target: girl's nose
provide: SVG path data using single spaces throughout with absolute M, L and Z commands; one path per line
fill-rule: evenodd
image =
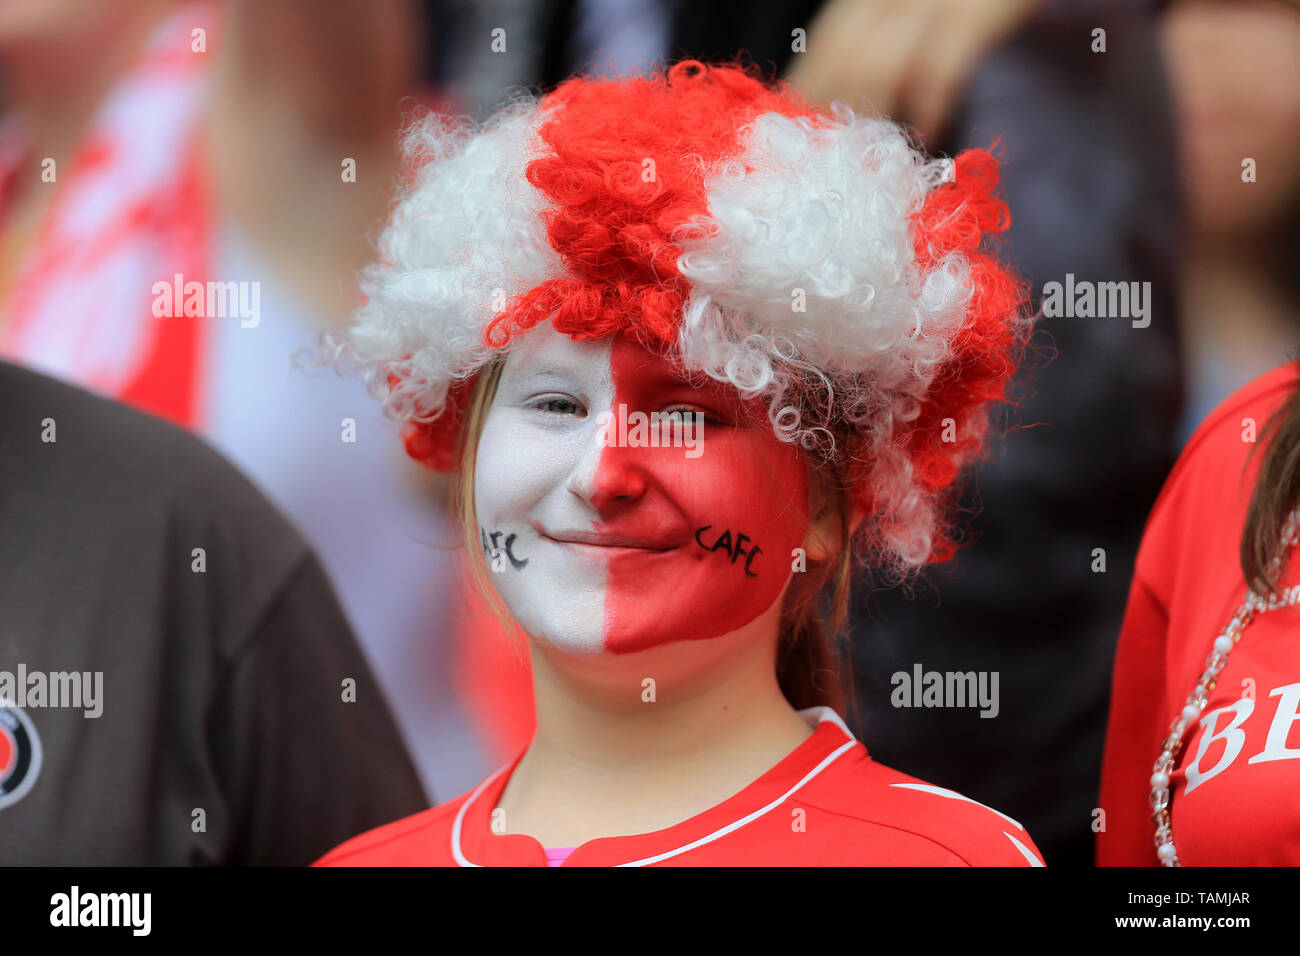
M 568 489 L 586 502 L 600 514 L 615 509 L 620 505 L 637 501 L 644 495 L 649 483 L 637 448 L 617 447 L 619 432 L 616 411 L 612 406 L 604 420 L 595 417 L 590 432 L 585 438 L 581 455 L 570 475 Z

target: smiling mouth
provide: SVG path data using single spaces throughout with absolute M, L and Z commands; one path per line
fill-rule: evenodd
M 675 550 L 678 545 L 653 543 L 614 535 L 584 534 L 566 534 L 562 536 L 554 536 L 536 527 L 540 536 L 554 543 L 581 550 L 596 552 L 616 552 L 661 553 Z

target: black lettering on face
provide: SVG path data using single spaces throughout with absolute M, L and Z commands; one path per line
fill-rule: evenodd
M 481 526 L 480 531 L 482 548 L 486 559 L 490 561 L 495 553 L 499 550 L 503 550 L 514 569 L 521 570 L 528 564 L 529 559 L 517 557 L 513 552 L 513 545 L 519 535 L 514 533 L 506 534 L 500 531 L 489 532 Z M 499 542 L 505 534 L 504 548 Z
M 745 558 L 744 571 L 747 577 L 758 577 L 757 573 L 750 568 L 755 557 L 762 552 L 762 548 L 755 546 L 746 549 L 746 543 L 752 543 L 752 539 L 738 531 L 733 541 L 731 530 L 725 529 L 714 539 L 712 544 L 705 543 L 704 532 L 709 531 L 713 526 L 707 525 L 695 530 L 695 541 L 705 550 L 712 553 L 722 549 L 728 555 L 733 565 L 743 554 Z

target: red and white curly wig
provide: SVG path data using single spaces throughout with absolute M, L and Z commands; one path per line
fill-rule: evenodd
M 540 321 L 579 340 L 626 332 L 692 370 L 733 385 L 746 398 L 765 399 L 774 433 L 846 468 L 852 501 L 868 516 L 862 535 L 876 564 L 903 571 L 950 559 L 956 546 L 945 517 L 961 466 L 982 452 L 990 403 L 1002 400 L 1029 332 L 1024 285 L 984 247 L 988 236 L 1009 226 L 1008 208 L 996 195 L 998 163 L 986 150 L 967 150 L 952 160 L 926 158 L 891 121 L 859 116 L 839 104 L 817 111 L 782 84 L 766 84 L 750 67 L 685 61 L 645 77 L 575 77 L 541 98 L 522 94 L 483 125 L 430 114 L 407 128 L 402 148 L 410 173 L 379 241 L 380 260 L 363 273 L 365 296 L 342 350 L 365 371 L 390 416 L 406 423 L 407 451 L 439 471 L 456 468 L 462 420 L 476 374 Z

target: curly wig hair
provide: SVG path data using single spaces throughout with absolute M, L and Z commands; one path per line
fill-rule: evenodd
M 404 422 L 409 454 L 440 471 L 457 467 L 465 408 L 478 372 L 541 321 L 578 340 L 625 333 L 676 361 L 684 373 L 708 375 L 764 402 L 777 437 L 803 446 L 816 461 L 834 465 L 853 504 L 868 516 L 858 540 L 873 564 L 903 573 L 950 559 L 957 544 L 949 518 L 961 467 L 982 453 L 991 404 L 1003 400 L 1030 331 L 1025 285 L 986 247 L 1009 223 L 1008 208 L 995 194 L 999 164 L 989 151 L 967 149 L 953 160 L 928 158 L 889 120 L 860 116 L 840 104 L 819 111 L 782 83 L 767 83 L 749 66 L 684 61 L 641 77 L 574 77 L 540 98 L 522 93 L 483 125 L 427 114 L 406 128 L 402 149 L 409 173 L 379 240 L 380 259 L 363 273 L 364 302 L 340 348 L 364 371 L 389 416 Z

